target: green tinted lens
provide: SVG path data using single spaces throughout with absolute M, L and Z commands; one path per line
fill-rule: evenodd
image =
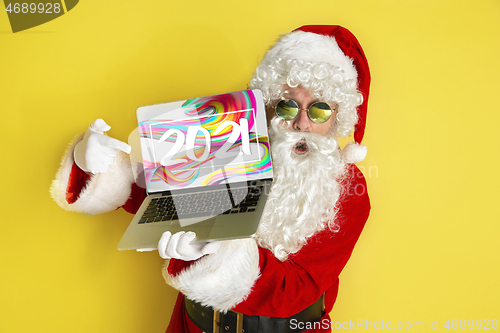
M 294 119 L 297 116 L 298 112 L 298 106 L 294 101 L 289 99 L 284 99 L 286 100 L 281 100 L 277 105 L 275 110 L 278 117 L 286 121 Z
M 309 116 L 312 121 L 316 123 L 322 123 L 326 122 L 330 118 L 332 114 L 332 110 L 328 104 L 323 102 L 317 102 L 310 106 L 309 111 Z

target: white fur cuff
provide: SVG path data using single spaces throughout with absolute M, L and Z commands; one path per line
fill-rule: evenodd
M 70 176 L 74 161 L 73 156 L 74 148 L 78 142 L 82 140 L 83 135 L 79 135 L 70 145 L 63 157 L 61 165 L 52 184 L 50 191 L 52 197 L 60 207 L 61 206 L 64 210 L 81 212 L 91 214 L 98 214 L 108 212 L 116 209 L 125 204 L 129 197 L 131 192 L 131 186 L 134 181 L 129 156 L 123 152 L 119 152 L 114 163 L 107 172 L 94 175 L 88 182 L 86 186 L 81 192 L 77 201 L 70 205 L 66 199 L 66 193 Z
M 347 163 L 355 163 L 360 162 L 364 160 L 367 154 L 367 147 L 361 144 L 350 142 L 352 143 L 347 144 L 342 151 L 342 159 Z
M 241 240 L 236 240 L 224 241 L 218 251 L 214 254 L 204 256 L 174 277 L 167 272 L 168 260 L 162 271 L 165 281 L 174 288 L 180 291 L 190 299 L 198 302 L 205 306 L 210 306 L 222 312 L 226 312 L 239 303 L 243 301 L 250 292 L 253 285 L 260 275 L 259 262 L 259 252 L 255 239 L 245 239 Z

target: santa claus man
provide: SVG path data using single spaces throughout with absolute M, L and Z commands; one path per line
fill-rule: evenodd
M 168 260 L 162 272 L 166 282 L 180 291 L 167 332 L 327 332 L 332 328 L 329 316 L 337 295 L 340 273 L 347 262 L 369 215 L 370 206 L 364 178 L 353 162 L 362 161 L 367 149 L 360 145 L 364 132 L 370 76 L 366 58 L 356 38 L 346 29 L 339 26 L 305 26 L 280 38 L 266 54 L 250 82 L 250 89 L 261 89 L 266 103 L 275 179 L 255 238 L 198 244 L 191 243 L 197 235 L 190 233 L 164 233 L 158 245 L 159 255 Z M 132 213 L 136 211 L 145 193 L 135 184 L 127 154 L 130 146 L 102 134 L 110 128 L 102 120 L 98 120 L 70 146 L 52 188 L 52 196 L 65 209 L 91 213 L 102 213 L 121 206 Z M 348 136 L 354 130 L 355 142 L 340 150 L 336 138 Z

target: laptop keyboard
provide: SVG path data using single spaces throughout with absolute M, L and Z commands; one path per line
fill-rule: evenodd
M 222 214 L 236 214 L 256 211 L 255 210 L 260 196 L 263 190 L 263 186 L 253 186 L 233 189 L 223 189 L 211 191 L 179 195 L 154 198 L 153 197 L 138 224 L 175 220 L 179 219 L 179 215 L 183 218 L 187 218 L 209 216 L 214 216 Z

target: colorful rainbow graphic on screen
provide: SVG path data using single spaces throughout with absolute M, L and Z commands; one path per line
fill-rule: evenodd
M 149 188 L 151 184 L 165 183 L 174 188 L 184 188 L 196 182 L 200 185 L 214 185 L 222 182 L 229 177 L 256 175 L 271 171 L 271 164 L 268 137 L 257 131 L 258 126 L 265 127 L 264 113 L 258 118 L 256 114 L 256 108 L 257 102 L 253 91 L 247 90 L 232 93 L 186 100 L 182 105 L 184 116 L 177 120 L 167 119 L 155 119 L 141 122 L 138 127 L 141 140 L 147 139 L 153 150 L 160 145 L 181 146 L 187 149 L 170 157 L 175 161 L 170 165 L 163 165 L 157 161 L 144 161 L 145 178 Z M 221 150 L 232 156 L 241 155 L 249 152 L 251 146 L 252 158 L 243 156 L 243 163 L 229 163 L 215 167 L 220 162 Z M 257 151 L 259 158 L 254 158 Z M 176 149 L 172 148 L 168 154 Z M 204 167 L 205 173 L 201 172 Z M 211 172 L 207 173 L 208 168 Z

